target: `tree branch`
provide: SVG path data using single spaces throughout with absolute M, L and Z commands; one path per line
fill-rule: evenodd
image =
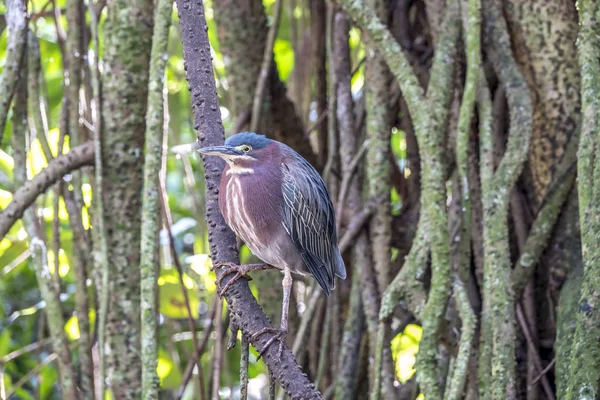
M 509 136 L 505 153 L 497 169 L 492 176 L 482 180 L 482 191 L 484 214 L 484 246 L 486 270 L 484 280 L 486 302 L 483 312 L 491 314 L 491 324 L 482 324 L 482 333 L 492 340 L 492 373 L 490 390 L 492 398 L 510 398 L 515 395 L 516 384 L 515 379 L 515 319 L 512 289 L 510 282 L 511 266 L 507 218 L 510 192 L 521 172 L 527 156 L 532 129 L 532 106 L 529 89 L 512 55 L 511 43 L 506 24 L 502 11 L 502 3 L 497 0 L 488 0 L 483 8 L 485 17 L 485 37 L 491 48 L 490 56 L 494 69 L 506 91 L 510 112 Z M 483 331 L 491 328 L 491 334 Z
M 0 237 L 4 237 L 12 226 L 23 214 L 26 209 L 34 202 L 37 197 L 44 192 L 54 183 L 65 175 L 84 166 L 94 165 L 94 154 L 92 142 L 88 142 L 74 148 L 69 152 L 55 158 L 49 162 L 47 167 L 29 181 L 25 182 L 15 193 L 11 202 L 0 214 Z
M 414 72 L 400 46 L 391 34 L 387 28 L 380 20 L 372 9 L 364 4 L 362 0 L 341 0 L 342 6 L 352 20 L 356 22 L 358 26 L 366 32 L 384 58 L 389 67 L 399 84 L 408 105 L 409 110 L 412 117 L 415 121 L 420 120 L 422 115 L 420 112 L 425 106 L 423 91 Z
M 578 41 L 578 60 L 581 68 L 582 86 L 582 119 L 581 136 L 579 145 L 578 170 L 579 215 L 581 231 L 583 264 L 584 268 L 580 294 L 579 311 L 577 317 L 576 331 L 570 356 L 571 360 L 566 398 L 588 398 L 597 397 L 600 390 L 600 347 L 598 343 L 600 332 L 599 292 L 600 282 L 600 249 L 598 245 L 600 234 L 600 166 L 598 162 L 600 154 L 600 107 L 598 94 L 600 90 L 600 76 L 599 67 L 600 45 L 597 38 L 600 33 L 600 3 L 587 0 L 578 2 L 580 29 Z
M 181 26 L 185 65 L 187 72 L 186 77 L 192 92 L 192 104 L 200 146 L 218 145 L 223 143 L 224 135 L 212 67 L 203 1 L 177 0 L 177 5 Z M 214 262 L 240 262 L 234 233 L 227 227 L 218 207 L 218 190 L 221 172 L 224 166 L 224 161 L 216 158 L 206 158 L 204 163 L 207 191 L 206 199 L 207 219 L 209 226 L 209 241 L 211 245 L 211 256 Z M 284 345 L 282 356 L 278 357 L 278 346 L 264 346 L 273 335 L 265 334 L 260 336 L 251 343 L 259 351 L 264 350 L 263 358 L 273 375 L 289 395 L 294 398 L 313 399 L 323 399 L 299 367 L 291 350 Z M 252 294 L 245 280 L 238 280 L 225 294 L 232 318 L 245 335 L 250 337 L 264 328 L 272 326 Z M 218 270 L 216 275 L 221 276 L 223 270 Z M 227 283 L 231 277 L 227 276 L 223 283 Z
M 8 28 L 8 41 L 4 68 L 0 80 L 0 143 L 1 143 L 8 114 L 8 112 L 18 79 L 19 70 L 23 59 L 27 40 L 26 2 L 22 0 L 6 0 L 6 6 L 7 10 L 6 17 L 6 21 Z
M 260 120 L 261 110 L 263 103 L 263 99 L 268 77 L 273 59 L 273 48 L 279 25 L 282 6 L 282 0 L 276 0 L 273 21 L 268 33 L 263 59 L 258 79 L 252 106 L 251 123 L 251 131 L 256 132 L 259 126 Z

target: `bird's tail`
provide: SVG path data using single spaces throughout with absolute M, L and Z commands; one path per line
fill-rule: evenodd
M 338 249 L 335 260 L 334 271 L 335 275 L 342 279 L 346 279 L 346 270 L 344 262 L 339 251 Z

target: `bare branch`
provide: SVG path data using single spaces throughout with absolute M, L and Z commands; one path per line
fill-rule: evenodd
M 251 131 L 256 132 L 259 126 L 261 110 L 268 77 L 273 59 L 273 47 L 279 26 L 282 6 L 282 0 L 276 0 L 275 5 L 275 10 L 272 23 L 268 33 L 263 60 L 257 83 L 257 85 L 253 101 L 251 119 Z
M 142 398 L 146 400 L 158 399 L 160 382 L 156 371 L 158 356 L 158 307 L 156 282 L 159 269 L 158 248 L 159 210 L 163 210 L 163 217 L 167 222 L 166 226 L 173 258 L 178 270 L 180 283 L 184 283 L 178 257 L 174 252 L 171 229 L 171 223 L 166 192 L 162 187 L 159 176 L 163 151 L 167 150 L 163 146 L 165 127 L 163 89 L 165 85 L 165 72 L 167 61 L 166 57 L 173 4 L 173 0 L 161 0 L 156 5 L 149 75 L 145 138 L 144 179 L 142 194 L 142 209 L 140 262 L 141 280 L 140 302 L 142 351 L 141 355 L 142 369 Z M 195 327 L 190 308 L 186 288 L 182 284 L 182 289 L 186 303 L 195 352 L 197 352 L 197 343 Z M 200 383 L 203 382 L 199 364 Z
M 359 27 L 367 33 L 376 46 L 378 50 L 383 56 L 399 84 L 408 105 L 411 115 L 415 120 L 422 115 L 421 112 L 425 107 L 423 91 L 414 72 L 400 46 L 383 23 L 379 19 L 373 10 L 365 5 L 362 0 L 343 0 L 341 3 L 344 10 L 348 13 L 349 17 L 357 23 Z
M 6 0 L 6 6 L 7 10 L 6 15 L 6 21 L 8 28 L 8 39 L 5 62 L 0 81 L 0 142 L 1 144 L 7 118 L 8 112 L 18 79 L 19 70 L 24 56 L 27 39 L 26 2 L 22 0 Z
M 207 33 L 207 26 L 204 14 L 204 5 L 202 1 L 176 0 L 181 26 L 185 64 L 187 68 L 186 77 L 190 85 L 192 96 L 192 105 L 201 146 L 206 146 L 222 144 L 224 135 L 210 55 L 210 46 Z M 227 226 L 218 209 L 218 188 L 224 161 L 214 158 L 204 160 L 207 190 L 206 204 L 212 262 L 239 262 L 235 236 Z M 272 335 L 266 334 L 257 338 L 252 345 L 259 350 L 264 350 L 263 359 L 285 391 L 293 397 L 308 399 L 322 399 L 321 395 L 316 391 L 314 386 L 302 372 L 289 348 L 284 346 L 282 356 L 278 357 L 278 346 L 265 347 Z M 264 328 L 272 326 L 252 294 L 245 280 L 239 280 L 232 285 L 225 295 L 232 317 L 242 332 L 250 337 Z M 227 284 L 230 278 L 225 276 L 223 284 Z M 224 272 L 220 269 L 216 274 L 220 276 Z
M 9 205 L 0 214 L 0 237 L 4 237 L 12 226 L 23 214 L 26 209 L 34 202 L 37 197 L 48 189 L 53 184 L 67 174 L 84 166 L 94 165 L 94 161 L 93 142 L 88 142 L 72 149 L 67 153 L 51 160 L 45 168 L 31 180 L 24 183 L 14 194 L 13 199 Z

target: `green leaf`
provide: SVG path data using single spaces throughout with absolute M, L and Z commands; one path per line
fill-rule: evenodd
M 0 358 L 1 358 L 7 355 L 10 350 L 10 344 L 11 334 L 9 329 L 4 329 L 2 333 L 0 333 Z
M 39 382 L 40 386 L 40 399 L 48 399 L 52 396 L 58 377 L 57 369 L 52 365 L 48 365 L 43 367 L 40 373 L 40 378 Z
M 274 57 L 279 73 L 280 79 L 284 82 L 286 82 L 292 71 L 294 67 L 294 60 L 295 58 L 293 49 L 291 44 L 289 41 L 278 39 L 276 39 L 274 45 L 273 49 L 274 53 Z
M 157 369 L 157 373 L 160 380 L 161 388 L 166 389 L 174 389 L 178 388 L 181 383 L 182 379 L 182 374 L 180 369 L 178 365 L 176 365 L 168 353 L 164 349 L 159 349 Z
M 159 312 L 167 317 L 175 319 L 182 319 L 187 318 L 188 314 L 184 295 L 181 289 L 177 272 L 173 269 L 163 269 L 158 280 L 159 288 Z M 190 305 L 193 318 L 198 318 L 198 308 L 200 303 L 194 283 L 191 277 L 184 273 L 183 279 Z
M 396 369 L 396 373 L 400 382 L 405 383 L 414 375 L 415 371 L 414 367 L 416 359 L 416 355 L 419 349 L 419 344 L 422 334 L 422 329 L 419 325 L 409 324 L 402 333 L 399 333 L 396 337 L 392 339 L 391 344 L 392 356 L 394 360 Z

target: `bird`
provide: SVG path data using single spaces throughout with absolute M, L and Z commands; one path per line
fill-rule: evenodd
M 216 281 L 219 287 L 224 276 L 236 273 L 218 293 L 221 297 L 233 283 L 252 271 L 274 268 L 282 270 L 283 298 L 280 329 L 266 328 L 251 336 L 252 341 L 262 334 L 269 332 L 276 334 L 263 346 L 263 353 L 274 341 L 279 340 L 279 356 L 286 335 L 289 303 L 293 279 L 291 274 L 312 275 L 328 297 L 335 286 L 335 278 L 346 279 L 346 269 L 338 246 L 335 213 L 326 184 L 314 167 L 299 154 L 287 145 L 253 132 L 242 132 L 230 136 L 222 146 L 201 147 L 198 151 L 204 156 L 217 156 L 227 161 L 221 175 L 218 204 L 225 221 L 232 230 L 263 263 L 242 265 L 227 263 L 216 264 L 215 268 L 228 267 Z

